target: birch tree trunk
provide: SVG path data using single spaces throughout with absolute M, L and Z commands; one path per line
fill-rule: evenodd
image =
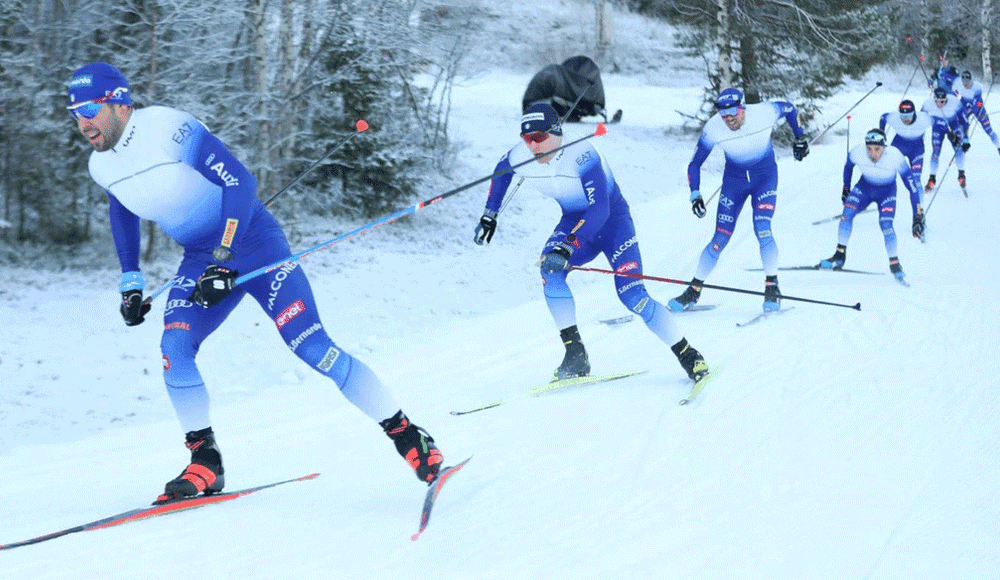
M 606 63 L 608 56 L 608 52 L 613 42 L 613 24 L 612 20 L 613 12 L 612 7 L 607 4 L 606 0 L 595 0 L 595 27 L 596 37 L 595 60 L 601 63 Z
M 983 72 L 983 79 L 989 79 L 992 85 L 993 76 L 991 64 L 991 28 L 990 24 L 992 19 L 992 0 L 984 0 L 980 12 L 980 19 L 982 39 L 982 50 L 981 57 Z
M 730 28 L 730 15 L 729 6 L 730 0 L 715 0 L 718 10 L 716 17 L 717 24 L 715 44 L 718 55 L 718 71 L 719 85 L 718 89 L 725 87 L 732 86 L 734 80 L 732 68 L 732 50 L 729 40 L 732 36 Z

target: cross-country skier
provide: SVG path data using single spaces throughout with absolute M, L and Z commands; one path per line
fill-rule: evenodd
M 950 64 L 947 55 L 940 56 L 940 67 L 932 73 L 928 81 L 928 89 L 939 88 L 943 88 L 949 93 L 954 93 L 953 85 L 959 74 L 956 68 Z
M 140 218 L 155 222 L 185 250 L 166 304 L 161 345 L 165 382 L 191 454 L 190 463 L 176 479 L 168 481 L 158 503 L 222 490 L 224 483 L 223 462 L 210 421 L 208 392 L 194 360 L 201 344 L 222 323 L 247 293 L 255 299 L 274 323 L 282 339 L 297 356 L 325 376 L 333 380 L 347 399 L 380 425 L 422 481 L 433 481 L 444 459 L 430 436 L 408 420 L 384 385 L 366 365 L 335 345 L 323 327 L 306 274 L 296 262 L 236 286 L 238 270 L 251 271 L 292 256 L 283 231 L 256 195 L 256 179 L 210 131 L 192 115 L 166 106 L 134 107 L 129 83 L 119 70 L 100 61 L 76 69 L 68 86 L 69 110 L 80 132 L 94 148 L 89 160 L 90 176 L 108 193 L 111 229 L 122 271 L 120 282 L 121 314 L 129 327 L 142 323 L 151 306 L 143 303 L 144 278 L 139 268 Z
M 537 103 L 524 110 L 520 126 L 523 141 L 508 151 L 497 165 L 495 173 L 505 172 L 492 179 L 484 212 L 475 230 L 474 241 L 480 245 L 489 244 L 496 230 L 498 214 L 506 196 L 511 195 L 520 187 L 535 190 L 556 200 L 562 209 L 562 217 L 542 249 L 541 272 L 546 302 L 565 346 L 564 359 L 554 373 L 553 381 L 590 374 L 590 363 L 577 326 L 574 299 L 566 280 L 569 266 L 582 266 L 603 252 L 614 271 L 626 274 L 642 275 L 643 268 L 636 234 L 628 206 L 606 161 L 590 143 L 583 141 L 558 151 L 563 141 L 560 119 L 554 109 L 546 103 Z M 625 306 L 642 317 L 648 328 L 670 347 L 689 377 L 698 382 L 710 369 L 700 353 L 690 345 L 677 328 L 668 310 L 649 295 L 641 279 L 615 275 L 614 280 L 618 298 Z M 534 156 L 538 162 L 510 169 Z
M 961 73 L 961 85 L 957 90 L 964 109 L 964 115 L 967 119 L 971 117 L 977 118 L 984 130 L 995 146 L 1000 152 L 1000 137 L 992 128 L 989 117 L 984 105 L 983 87 L 981 83 L 973 80 L 971 71 L 966 70 Z
M 924 190 L 929 192 L 934 190 L 936 183 L 936 174 L 943 143 L 946 136 L 952 145 L 955 153 L 954 161 L 958 170 L 958 181 L 963 190 L 966 186 L 965 163 L 965 151 L 969 150 L 968 126 L 959 97 L 948 92 L 943 88 L 939 87 L 934 90 L 933 97 L 927 100 L 922 106 L 921 110 L 941 120 L 934 124 L 932 132 L 932 154 L 929 179 Z
M 882 115 L 879 122 L 879 129 L 884 131 L 888 128 L 894 129 L 895 135 L 890 145 L 900 150 L 908 160 L 914 176 L 918 183 L 922 183 L 922 176 L 923 158 L 925 151 L 924 137 L 928 129 L 932 128 L 936 123 L 944 125 L 944 120 L 940 117 L 932 117 L 924 111 L 917 111 L 913 102 L 907 99 L 899 103 L 898 112 L 887 112 Z M 845 185 L 845 193 L 849 190 L 849 186 Z
M 716 101 L 717 114 L 706 122 L 688 169 L 688 177 L 693 213 L 699 218 L 705 217 L 706 209 L 700 190 L 701 166 L 716 145 L 723 149 L 726 160 L 720 195 L 714 236 L 702 252 L 694 278 L 683 294 L 669 301 L 669 308 L 674 311 L 684 310 L 698 301 L 704 281 L 714 268 L 722 251 L 730 240 L 738 218 L 747 199 L 751 199 L 754 230 L 759 243 L 762 262 L 766 277 L 763 310 L 768 311 L 780 309 L 780 294 L 777 277 L 777 247 L 772 236 L 771 222 L 775 209 L 778 176 L 772 141 L 772 132 L 777 122 L 786 120 L 794 135 L 793 156 L 800 162 L 809 152 L 808 143 L 797 120 L 797 111 L 792 103 L 785 101 L 771 101 L 748 105 L 744 101 L 743 92 L 736 88 L 727 88 L 721 92 Z
M 893 226 L 896 204 L 896 175 L 900 176 L 909 193 L 914 216 L 912 230 L 913 237 L 919 237 L 923 234 L 924 222 L 920 186 L 913 173 L 907 160 L 900 150 L 886 143 L 886 134 L 878 128 L 869 130 L 865 137 L 865 144 L 854 147 L 848 154 L 843 173 L 844 188 L 842 196 L 844 207 L 838 234 L 838 243 L 834 256 L 820 262 L 820 267 L 826 269 L 842 269 L 846 260 L 846 250 L 851 234 L 855 216 L 873 202 L 879 207 L 879 222 L 883 235 L 891 272 L 900 282 L 905 277 L 897 256 L 897 240 Z M 850 186 L 853 171 L 856 166 L 861 174 L 852 190 Z

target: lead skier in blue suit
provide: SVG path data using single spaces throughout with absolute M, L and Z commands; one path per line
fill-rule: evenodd
M 688 176 L 693 214 L 700 218 L 705 216 L 706 210 L 700 191 L 700 168 L 716 145 L 724 150 L 726 160 L 718 208 L 715 234 L 703 251 L 694 277 L 685 292 L 669 302 L 670 309 L 677 312 L 686 309 L 698 301 L 704 281 L 714 268 L 722 251 L 730 240 L 745 201 L 751 198 L 754 230 L 759 243 L 761 257 L 766 278 L 763 309 L 767 311 L 780 309 L 780 294 L 777 277 L 777 247 L 772 237 L 771 222 L 776 207 L 777 169 L 771 136 L 775 123 L 786 120 L 794 135 L 793 152 L 795 159 L 801 161 L 808 153 L 809 147 L 797 120 L 797 110 L 791 102 L 774 101 L 745 105 L 743 92 L 736 88 L 727 88 L 721 92 L 716 101 L 718 113 L 706 122 L 688 170 Z
M 577 327 L 574 300 L 566 280 L 569 266 L 579 266 L 590 262 L 600 253 L 604 254 L 616 273 L 642 275 L 642 260 L 630 211 L 609 166 L 592 144 L 583 141 L 556 152 L 562 145 L 562 127 L 557 113 L 548 103 L 537 103 L 525 109 L 520 126 L 523 142 L 509 150 L 496 166 L 495 173 L 502 173 L 492 179 L 484 212 L 476 229 L 474 240 L 479 245 L 488 244 L 496 231 L 498 215 L 506 197 L 522 186 L 556 199 L 562 209 L 562 217 L 544 246 L 540 266 L 546 302 L 558 328 L 566 350 L 563 362 L 555 371 L 553 380 L 587 375 L 590 370 L 589 360 Z M 710 369 L 700 353 L 692 347 L 677 329 L 668 310 L 649 295 L 641 279 L 616 274 L 614 280 L 618 297 L 625 306 L 642 317 L 648 328 L 670 347 L 689 377 L 698 382 Z M 533 157 L 539 161 L 511 168 Z
M 105 63 L 91 63 L 75 71 L 68 86 L 69 110 L 80 132 L 93 147 L 89 162 L 90 175 L 108 194 L 111 229 L 122 271 L 119 289 L 122 295 L 121 313 L 128 327 L 142 323 L 151 306 L 142 302 L 144 279 L 139 267 L 140 218 L 155 222 L 185 250 L 167 300 L 161 344 L 164 378 L 192 459 L 181 475 L 167 483 L 158 503 L 222 490 L 224 483 L 224 468 L 209 415 L 208 392 L 194 360 L 202 343 L 221 324 L 247 293 L 255 299 L 274 323 L 283 340 L 296 355 L 319 372 L 333 380 L 348 400 L 380 425 L 422 481 L 433 481 L 443 458 L 430 436 L 407 419 L 385 386 L 366 365 L 334 344 L 321 323 L 311 288 L 303 270 L 296 262 L 236 286 L 238 270 L 251 271 L 292 256 L 283 231 L 256 195 L 256 179 L 204 125 L 188 113 L 162 106 L 134 108 L 129 84 L 120 71 Z

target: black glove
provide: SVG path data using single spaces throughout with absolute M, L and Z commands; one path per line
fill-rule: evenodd
M 846 203 L 846 202 L 851 190 L 848 186 L 844 186 L 842 192 L 842 203 Z
M 485 210 L 484 213 L 475 229 L 475 233 L 474 240 L 477 245 L 489 244 L 495 232 L 497 225 L 496 212 L 489 210 Z
M 194 290 L 187 300 L 207 308 L 222 302 L 231 292 L 235 285 L 235 279 L 239 276 L 239 272 L 214 264 L 210 264 L 196 282 Z
M 915 214 L 913 218 L 912 233 L 915 238 L 922 238 L 925 227 L 925 220 L 924 215 L 921 211 L 920 213 Z
M 967 152 L 969 149 L 971 145 L 967 137 L 962 139 L 961 146 L 961 150 L 962 148 L 963 152 Z
M 793 155 L 796 160 L 799 161 L 803 160 L 809 153 L 809 144 L 807 140 L 804 136 L 801 136 L 796 138 L 793 144 Z
M 703 218 L 706 214 L 706 209 L 703 198 L 698 190 L 694 190 L 691 194 L 690 200 L 692 204 L 692 212 L 699 218 Z
M 144 320 L 144 316 L 151 310 L 151 303 L 143 303 L 143 291 L 139 289 L 128 290 L 122 293 L 122 303 L 120 306 L 120 311 L 127 326 L 135 326 L 141 324 Z
M 560 243 L 545 255 L 541 264 L 541 269 L 542 273 L 548 275 L 560 272 L 566 269 L 570 257 L 573 251 L 572 247 L 565 243 Z
M 948 133 L 948 138 L 951 143 L 956 150 L 960 145 L 960 140 L 959 136 L 955 133 Z

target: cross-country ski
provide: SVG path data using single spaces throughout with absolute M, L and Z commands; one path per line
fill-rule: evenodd
M 498 407 L 504 404 L 520 399 L 537 396 L 556 391 L 581 386 L 614 381 L 646 373 L 648 371 L 630 371 L 626 372 L 582 376 L 552 381 L 531 389 L 512 395 L 506 399 L 497 400 L 489 404 L 463 411 L 450 411 L 451 415 L 464 415 Z
M 82 531 L 89 531 L 113 527 L 141 520 L 198 508 L 206 506 L 234 500 L 259 491 L 294 482 L 310 480 L 319 477 L 319 472 L 304 476 L 236 491 L 197 496 L 193 498 L 174 501 L 148 507 L 137 508 L 87 523 L 60 530 L 25 540 L 0 545 L 0 551 L 39 543 Z
M 417 532 L 411 536 L 411 541 L 416 541 L 424 531 L 429 523 L 431 512 L 443 487 L 447 481 L 466 465 L 471 460 L 471 456 L 457 465 L 442 468 L 434 481 L 430 483 L 421 511 L 419 528 Z

